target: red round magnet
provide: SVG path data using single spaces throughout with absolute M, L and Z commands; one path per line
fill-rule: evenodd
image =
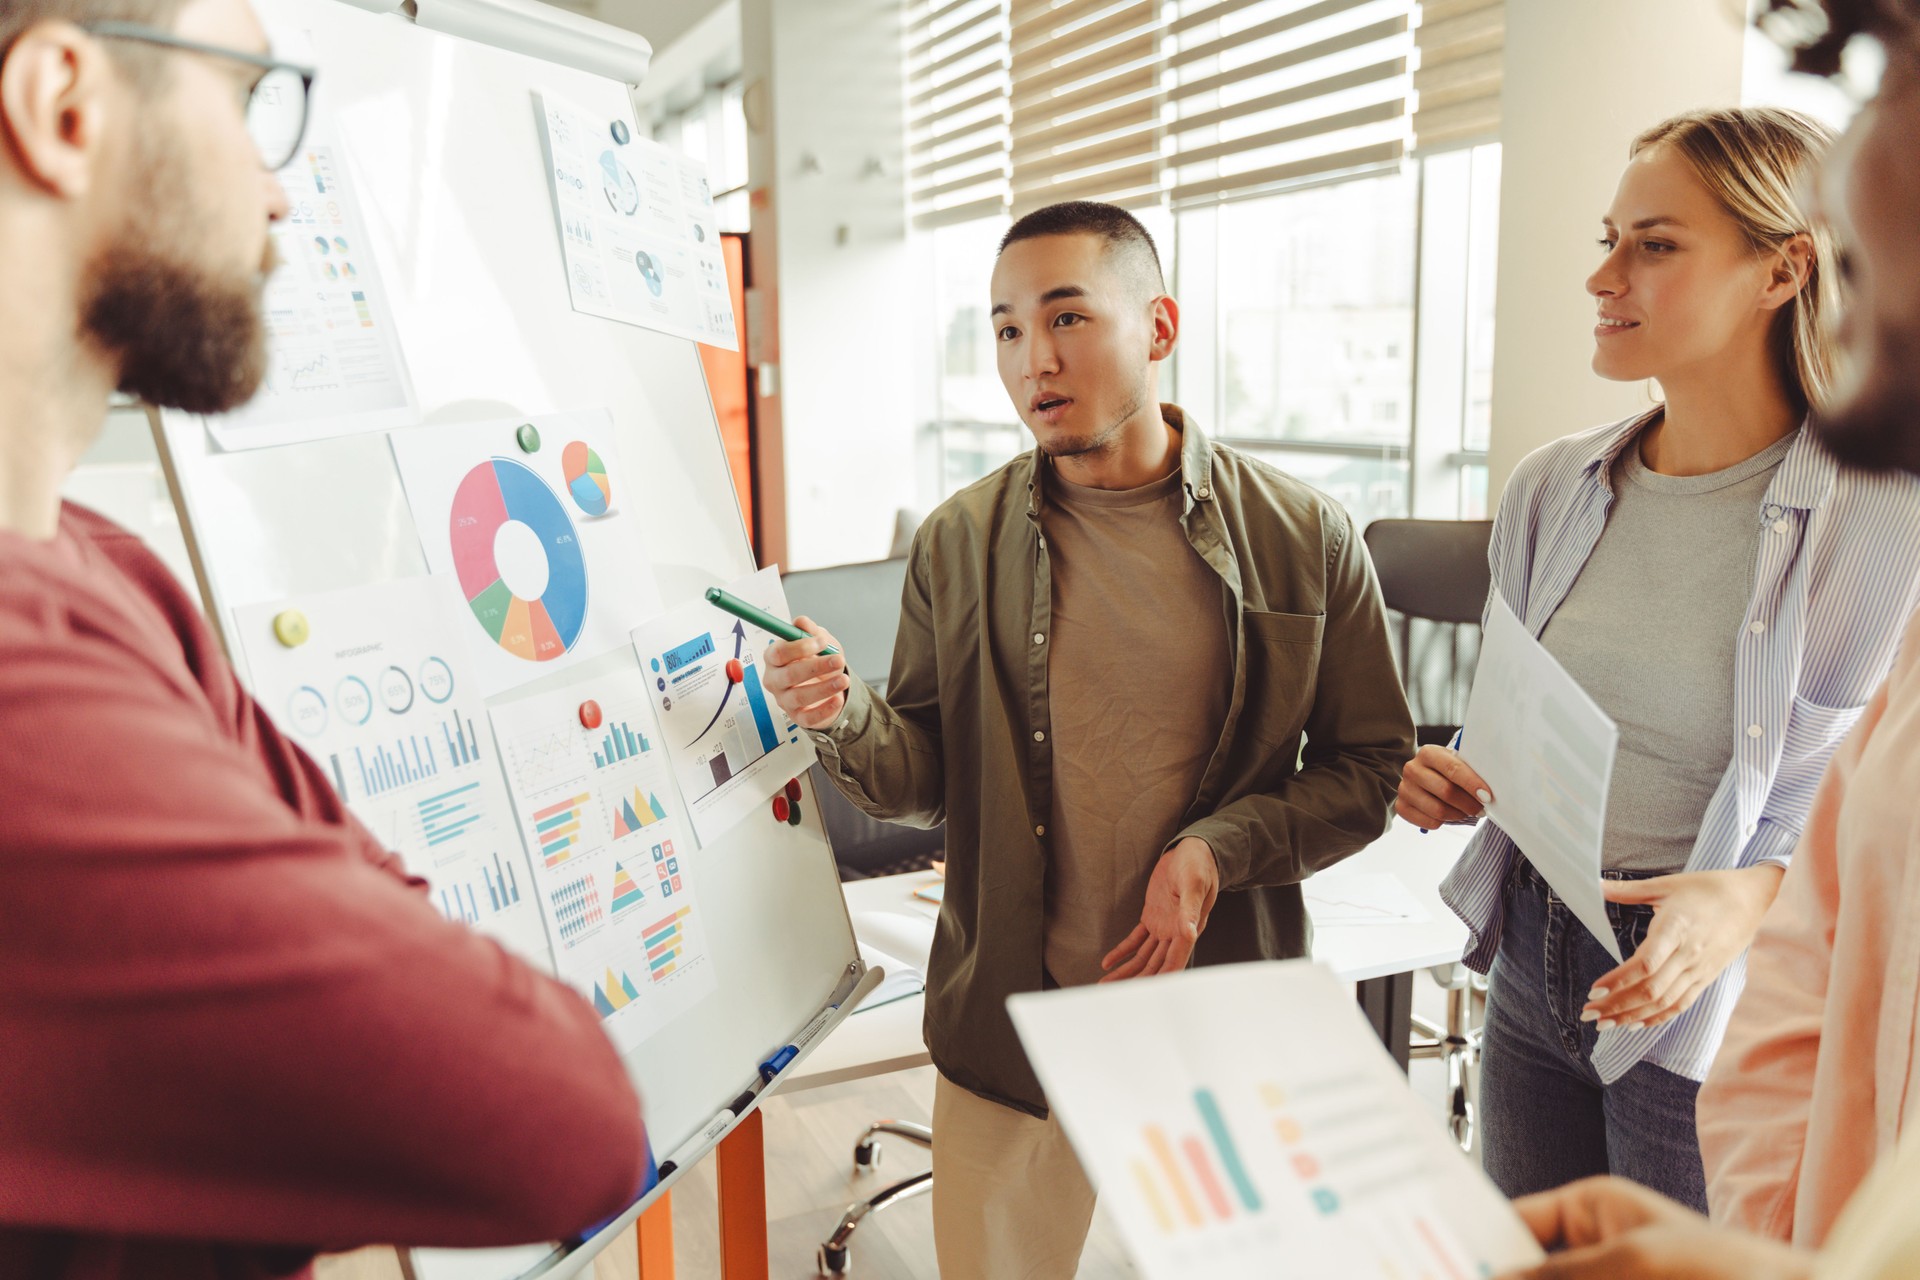
M 776 795 L 772 801 L 772 813 L 776 820 L 783 823 L 789 821 L 789 803 L 784 795 Z
M 787 798 L 794 803 L 798 803 L 802 798 L 802 788 L 799 780 L 795 778 L 789 781 L 784 788 Z
M 578 716 L 581 724 L 589 730 L 596 729 L 602 724 L 602 712 L 596 701 L 588 700 L 580 705 Z

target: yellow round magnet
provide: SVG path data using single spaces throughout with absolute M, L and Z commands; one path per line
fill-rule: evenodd
M 302 645 L 310 638 L 310 626 L 307 617 L 300 610 L 290 609 L 279 613 L 273 620 L 272 626 L 275 636 L 285 647 L 292 648 Z

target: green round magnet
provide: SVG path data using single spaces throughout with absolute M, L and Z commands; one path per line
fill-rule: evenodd
M 530 423 L 526 423 L 519 426 L 516 431 L 516 441 L 523 452 L 531 454 L 538 451 L 541 446 L 541 437 L 537 428 Z

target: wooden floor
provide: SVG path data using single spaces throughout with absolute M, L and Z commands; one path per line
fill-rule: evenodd
M 933 1089 L 931 1067 L 770 1100 L 764 1107 L 771 1280 L 802 1280 L 815 1275 L 815 1250 L 832 1232 L 848 1204 L 928 1166 L 929 1153 L 900 1140 L 882 1139 L 885 1154 L 878 1171 L 855 1177 L 851 1149 L 867 1124 L 884 1118 L 929 1123 Z M 862 1280 L 937 1280 L 929 1199 L 918 1196 L 867 1219 L 854 1237 L 849 1275 Z M 720 1280 L 714 1164 L 709 1159 L 677 1181 L 673 1194 L 677 1280 Z M 1111 1222 L 1097 1213 L 1078 1275 L 1081 1280 L 1132 1280 L 1137 1274 L 1126 1259 Z M 317 1280 L 401 1280 L 393 1251 L 381 1249 L 321 1260 Z M 593 1280 L 634 1280 L 638 1265 L 631 1231 L 595 1260 Z M 1444 1113 L 1444 1082 L 1439 1063 L 1421 1062 L 1413 1065 L 1412 1082 L 1417 1094 L 1434 1108 L 1436 1126 Z M 1424 978 L 1415 983 L 1415 1011 L 1436 1020 L 1444 1013 L 1444 996 Z

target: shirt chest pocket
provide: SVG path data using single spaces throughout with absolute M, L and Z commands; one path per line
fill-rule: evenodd
M 1298 614 L 1247 610 L 1243 614 L 1245 642 L 1246 692 L 1239 728 L 1264 742 L 1279 745 L 1299 734 L 1314 699 L 1325 621 L 1324 614 Z

